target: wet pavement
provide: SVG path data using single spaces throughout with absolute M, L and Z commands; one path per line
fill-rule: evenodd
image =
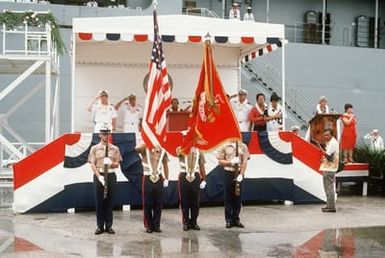
M 0 257 L 109 257 L 113 256 L 130 257 L 385 257 L 385 198 L 381 197 L 339 197 L 337 213 L 322 213 L 320 210 L 323 205 L 263 205 L 243 206 L 241 218 L 246 227 L 242 229 L 235 228 L 225 229 L 223 207 L 206 207 L 201 209 L 199 219 L 200 231 L 183 231 L 179 209 L 164 209 L 161 225 L 163 233 L 144 233 L 141 210 L 121 211 L 114 211 L 114 223 L 115 235 L 103 234 L 95 237 L 95 212 L 13 215 L 9 209 L 0 209 Z

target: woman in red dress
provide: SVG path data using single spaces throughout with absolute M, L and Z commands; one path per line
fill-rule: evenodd
M 255 106 L 251 109 L 249 115 L 249 120 L 251 124 L 252 122 L 252 131 L 257 131 L 259 132 L 266 131 L 266 118 L 267 106 L 265 103 L 265 98 L 264 94 L 260 93 L 259 92 L 256 96 L 256 102 Z
M 346 112 L 342 115 L 341 119 L 343 123 L 343 128 L 341 140 L 341 146 L 343 153 L 343 158 L 345 163 L 349 163 L 347 162 L 353 163 L 353 151 L 355 147 L 356 143 L 357 134 L 356 129 L 356 119 L 354 114 L 353 113 L 353 106 L 348 103 L 344 105 L 345 111 Z

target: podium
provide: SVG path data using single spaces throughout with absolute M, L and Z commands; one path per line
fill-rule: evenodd
M 333 135 L 337 140 L 337 121 L 341 116 L 341 114 L 317 114 L 309 121 L 310 127 L 310 142 L 313 141 L 323 142 L 323 136 L 324 130 L 329 128 L 333 129 Z
M 176 131 L 180 131 L 187 130 L 188 126 L 188 121 L 190 113 L 191 112 L 183 112 L 185 111 L 177 112 L 169 111 L 167 114 L 167 131 L 169 132 Z

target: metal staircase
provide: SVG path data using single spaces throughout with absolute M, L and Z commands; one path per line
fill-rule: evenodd
M 186 9 L 186 14 L 189 15 L 201 16 L 205 17 L 216 18 L 220 18 L 215 12 L 210 10 L 206 8 L 188 8 L 190 9 Z
M 281 83 L 282 79 L 281 73 L 276 70 L 272 65 L 267 63 L 263 58 L 259 58 L 259 59 L 251 61 L 242 65 L 242 69 L 243 73 L 254 85 L 258 85 L 260 90 L 268 96 L 273 92 L 276 92 L 279 96 L 282 91 L 282 87 Z M 285 80 L 286 84 L 286 101 L 285 105 L 287 113 L 293 119 L 293 123 L 300 126 L 304 132 L 308 127 L 308 121 L 314 116 L 314 104 L 303 95 L 287 80 Z

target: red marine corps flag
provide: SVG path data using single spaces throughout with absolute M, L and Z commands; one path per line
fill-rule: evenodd
M 185 138 L 181 147 L 182 153 L 187 154 L 192 146 L 205 151 L 211 150 L 227 140 L 241 140 L 241 135 L 239 127 L 225 93 L 212 56 L 212 51 L 210 41 L 206 40 L 204 48 L 204 58 L 201 70 L 200 77 L 195 93 L 189 123 L 189 130 Z
M 171 91 L 168 79 L 168 73 L 166 68 L 166 64 L 163 53 L 161 38 L 160 39 L 156 10 L 156 6 L 154 5 L 153 19 L 154 21 L 154 41 L 152 49 L 151 58 L 149 69 L 149 77 L 147 87 L 147 93 L 145 103 L 142 127 L 143 128 L 141 132 L 143 140 L 149 148 L 159 145 L 165 149 L 166 129 L 166 117 L 167 109 L 171 103 Z

